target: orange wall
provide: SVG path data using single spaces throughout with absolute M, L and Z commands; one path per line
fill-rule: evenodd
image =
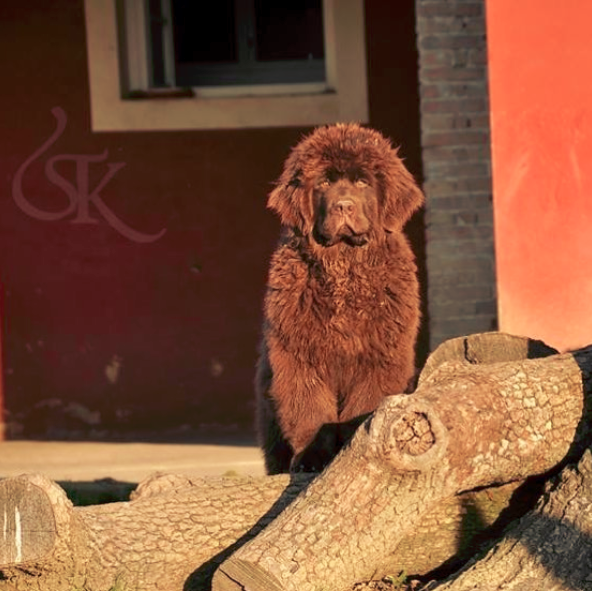
M 537 337 L 560 349 L 579 347 L 592 342 L 592 75 L 592 44 L 590 34 L 592 3 L 579 0 L 566 0 L 560 3 L 549 0 L 488 0 L 487 5 L 494 197 L 500 329 L 512 333 Z
M 94 434 L 109 436 L 114 430 L 162 432 L 186 423 L 194 427 L 214 423 L 252 428 L 252 384 L 268 260 L 279 234 L 279 222 L 265 209 L 266 197 L 290 149 L 308 129 L 299 128 L 180 132 L 92 133 L 90 122 L 83 0 L 32 0 L 3 4 L 0 22 L 0 55 L 4 55 L 0 101 L 0 279 L 5 285 L 4 351 L 5 399 L 9 424 L 25 425 L 20 436 L 79 436 L 80 420 L 66 421 L 51 409 L 74 402 L 102 415 Z M 368 62 L 371 124 L 400 144 L 410 170 L 420 176 L 420 154 L 413 0 L 397 3 L 367 2 Z M 78 186 L 77 169 L 84 172 L 84 156 L 101 157 L 81 176 L 91 192 L 109 172 L 109 164 L 123 163 L 99 192 L 106 207 L 129 227 L 149 235 L 167 229 L 158 241 L 142 244 L 125 237 L 92 202 L 86 216 L 78 200 L 73 212 L 42 221 L 37 213 L 68 211 L 68 187 Z M 47 150 L 28 162 L 56 129 L 53 108 L 59 106 L 68 117 L 65 130 Z M 423 222 L 418 215 L 411 226 L 414 247 L 422 260 Z M 14 181 L 22 169 L 22 193 L 35 210 L 14 199 Z M 72 223 L 82 215 L 83 223 Z

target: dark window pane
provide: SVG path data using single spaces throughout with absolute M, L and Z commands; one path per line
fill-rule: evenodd
M 258 61 L 270 61 L 320 59 L 324 59 L 323 27 L 322 16 L 322 0 L 255 0 L 256 16 L 256 53 Z
M 151 46 L 152 80 L 151 85 L 154 87 L 161 87 L 165 86 L 165 76 L 163 46 L 163 19 L 161 9 L 160 0 L 149 0 L 148 4 L 150 17 L 149 23 L 150 29 Z
M 234 5 L 234 0 L 217 0 L 213 2 L 208 2 L 206 7 L 204 3 L 193 0 L 172 0 L 175 46 L 175 61 L 180 64 L 187 63 L 223 63 L 234 62 L 237 58 Z

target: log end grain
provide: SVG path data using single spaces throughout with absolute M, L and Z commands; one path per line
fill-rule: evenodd
M 255 564 L 242 560 L 231 557 L 220 566 L 214 575 L 212 582 L 212 591 L 283 591 L 283 587 L 275 577 Z
M 38 561 L 48 555 L 54 548 L 58 534 L 54 512 L 54 506 L 50 497 L 44 489 L 31 481 L 30 477 L 20 477 L 0 481 L 0 566 L 18 565 Z

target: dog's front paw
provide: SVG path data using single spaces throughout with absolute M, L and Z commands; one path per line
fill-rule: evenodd
M 314 438 L 304 449 L 296 452 L 290 463 L 290 472 L 321 472 L 332 460 L 339 450 L 336 425 L 323 425 Z
M 332 460 L 332 455 L 322 450 L 307 448 L 302 452 L 294 456 L 290 465 L 290 473 L 317 473 L 322 471 Z

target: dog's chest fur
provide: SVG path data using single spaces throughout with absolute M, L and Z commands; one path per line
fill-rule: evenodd
M 315 265 L 309 271 L 309 279 L 305 293 L 303 297 L 311 312 L 320 320 L 339 334 L 346 329 L 350 332 L 358 333 L 370 318 L 381 314 L 386 303 L 385 280 L 380 276 L 384 275 L 384 268 L 367 269 L 355 263 L 339 261 L 330 265 Z M 353 336 L 349 334 L 345 337 Z M 371 272 L 374 276 L 370 277 Z
M 267 299 L 268 325 L 285 350 L 302 360 L 315 364 L 339 366 L 364 362 L 378 363 L 385 362 L 400 331 L 401 313 L 397 296 L 388 290 L 389 284 L 396 283 L 397 266 L 380 256 L 371 259 L 366 252 L 356 250 L 355 256 L 338 256 L 327 259 L 303 259 L 295 250 L 290 257 L 284 250 L 272 265 Z

